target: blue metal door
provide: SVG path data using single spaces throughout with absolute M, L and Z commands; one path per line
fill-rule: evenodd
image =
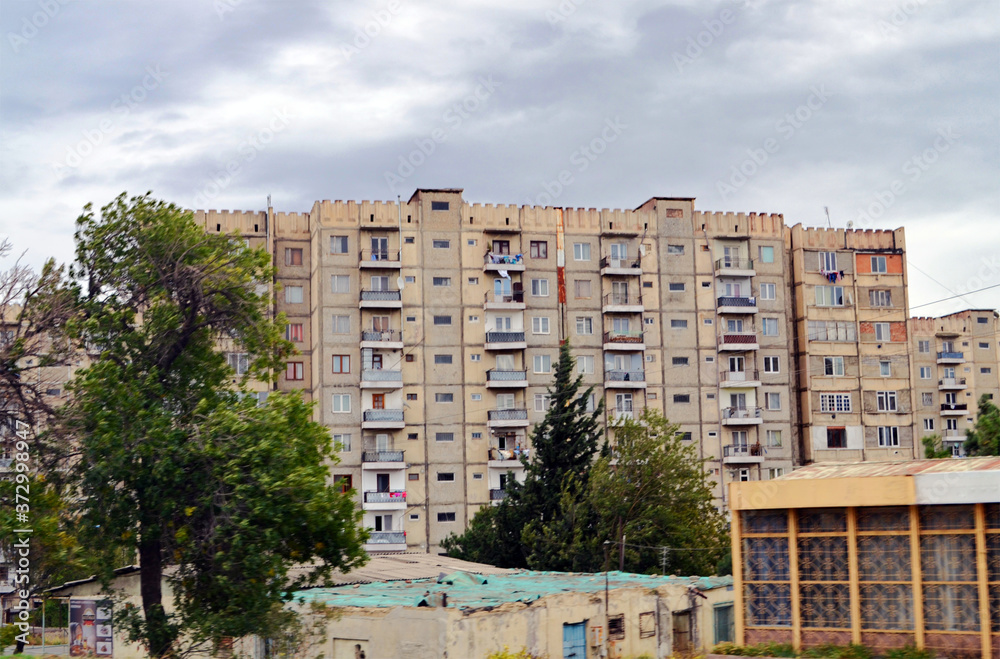
M 586 659 L 586 645 L 585 622 L 571 624 L 564 624 L 563 629 L 563 655 L 564 659 Z

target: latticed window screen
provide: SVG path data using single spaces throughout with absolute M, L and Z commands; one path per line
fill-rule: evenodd
M 1000 503 L 985 504 L 987 564 L 987 578 L 988 582 L 991 629 L 992 632 L 1000 632 Z
M 871 508 L 859 508 L 857 515 L 857 526 L 859 532 L 871 531 L 875 532 L 888 531 L 909 531 L 909 510 L 905 507 L 873 507 Z
M 861 627 L 866 630 L 910 630 L 914 628 L 913 613 L 912 572 L 910 538 L 908 533 L 904 535 L 858 535 L 858 565 L 860 588 Z
M 743 523 L 746 535 L 743 541 L 746 619 L 748 627 L 791 627 L 791 600 L 787 510 L 774 511 L 748 511 L 743 513 Z
M 850 602 L 846 509 L 801 510 L 796 513 L 799 536 L 797 540 L 801 620 L 803 628 L 827 628 L 850 629 Z
M 943 631 L 979 631 L 980 625 L 976 556 L 975 521 L 974 507 L 966 505 L 941 505 L 937 506 L 922 506 L 919 510 L 921 531 L 920 546 L 925 626 L 928 630 Z

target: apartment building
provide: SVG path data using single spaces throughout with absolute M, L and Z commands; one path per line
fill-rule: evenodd
M 800 399 L 802 462 L 892 460 L 922 457 L 922 446 L 914 437 L 908 337 L 907 333 L 908 303 L 903 230 L 885 231 L 806 228 L 795 224 L 785 235 L 792 262 L 791 288 L 794 307 L 798 393 Z
M 984 395 L 996 401 L 1000 400 L 1000 326 L 996 310 L 971 309 L 939 317 L 913 317 L 909 322 L 912 362 L 911 377 L 914 384 L 915 438 L 938 434 L 955 457 L 963 457 L 966 431 L 974 426 L 979 399 Z

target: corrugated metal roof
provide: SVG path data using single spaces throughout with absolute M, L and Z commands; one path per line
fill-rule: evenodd
M 373 554 L 365 565 L 346 573 L 334 571 L 328 581 L 331 586 L 416 579 L 437 578 L 440 574 L 461 571 L 475 574 L 492 575 L 509 573 L 513 571 L 485 564 L 475 563 L 440 555 L 412 552 Z M 295 576 L 311 568 L 306 566 L 290 569 L 290 576 Z
M 1000 471 L 1000 457 L 977 457 L 975 458 L 928 460 L 917 460 L 893 462 L 825 463 L 815 464 L 795 470 L 777 479 L 783 480 L 843 478 L 899 476 L 914 476 L 918 474 L 970 472 L 977 471 Z

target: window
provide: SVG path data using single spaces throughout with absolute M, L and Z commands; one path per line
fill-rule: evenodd
M 624 614 L 620 614 L 616 615 L 608 615 L 608 636 L 609 640 L 623 640 L 625 637 L 625 627 Z
M 978 344 L 978 348 L 983 349 L 988 349 L 989 347 L 989 343 L 987 342 L 979 342 Z
M 890 341 L 890 323 L 873 323 L 875 331 L 875 339 L 878 341 Z
M 765 394 L 765 406 L 767 410 L 781 410 L 781 397 L 779 392 L 770 392 Z
M 880 426 L 878 429 L 878 445 L 881 447 L 895 447 L 899 446 L 898 427 L 894 426 Z
M 333 480 L 334 486 L 341 494 L 346 493 L 353 489 L 352 480 L 352 475 L 334 475 Z
M 933 406 L 933 393 L 922 393 L 921 398 L 922 405 L 926 407 Z
M 932 371 L 931 367 L 922 366 L 919 370 L 919 375 L 920 379 L 931 379 L 932 375 Z
M 478 323 L 479 321 L 479 317 L 475 315 L 470 315 L 468 318 L 468 322 L 471 323 Z
M 981 367 L 980 371 L 982 375 L 983 374 L 990 374 L 991 372 L 991 368 L 989 367 Z
M 855 325 L 853 322 L 841 321 L 816 321 L 810 320 L 808 323 L 808 337 L 810 341 L 853 342 L 856 336 Z
M 456 512 L 442 512 L 437 514 L 437 521 L 441 523 L 448 522 L 456 522 Z M 436 203 L 448 203 L 446 202 L 433 202 Z
M 918 352 L 923 353 L 930 353 L 930 340 L 922 340 L 918 342 Z
M 776 373 L 780 372 L 779 365 L 779 356 L 765 356 L 763 359 L 764 373 Z
M 472 432 L 471 435 L 472 439 L 482 439 L 482 432 Z
M 597 403 L 596 398 L 596 394 L 592 393 L 588 396 L 585 408 L 585 412 L 595 412 Z
M 846 435 L 846 428 L 831 428 L 827 427 L 827 448 L 832 449 L 840 449 L 847 448 Z
M 468 280 L 468 284 L 474 286 L 479 284 L 479 278 L 477 277 L 469 277 Z
M 454 393 L 435 393 L 435 403 L 452 403 L 454 400 Z
M 762 336 L 778 336 L 779 331 L 778 326 L 778 318 L 762 318 Z
M 655 318 L 653 317 L 645 317 L 643 322 L 647 325 L 651 325 L 655 324 Z M 707 324 L 711 324 L 710 322 Z
M 547 259 L 547 241 L 530 241 L 529 246 L 529 254 L 530 258 Z
M 296 381 L 303 380 L 303 362 L 288 362 L 286 366 L 286 371 L 285 376 L 286 380 L 291 380 Z
M 303 302 L 303 287 L 299 286 L 289 286 L 285 288 L 285 302 L 290 304 L 301 303 Z
M 578 299 L 586 299 L 592 297 L 592 284 L 590 280 L 574 280 L 574 296 Z
M 470 246 L 476 246 L 477 244 L 477 240 L 475 239 L 468 239 L 467 241 L 467 245 Z
M 549 317 L 532 317 L 532 334 L 549 334 L 550 330 Z
M 776 283 L 760 283 L 760 296 L 762 300 L 776 300 Z
M 672 357 L 672 366 L 685 366 L 689 365 L 689 357 Z
M 411 236 L 409 236 L 404 238 L 404 244 L 414 244 L 415 242 L 415 237 Z
M 531 295 L 538 297 L 546 297 L 549 295 L 548 280 L 546 279 L 531 279 Z
M 416 283 L 416 278 L 417 277 L 408 275 L 404 277 L 404 283 L 408 284 L 412 284 Z
M 351 412 L 351 394 L 332 394 L 332 412 L 337 413 L 347 413 Z
M 450 248 L 450 240 L 442 240 L 438 239 L 436 240 L 432 240 L 432 247 L 438 249 L 445 249 Z
M 579 335 L 593 335 L 593 319 L 590 317 L 576 317 L 576 333 Z
M 337 450 L 344 452 L 351 452 L 351 433 L 345 433 L 343 434 L 333 434 L 334 447 L 338 447 Z
M 350 373 L 350 355 L 332 355 L 332 361 L 333 373 L 340 374 Z
M 543 412 L 547 411 L 551 403 L 551 396 L 548 394 L 535 393 L 534 396 L 534 410 L 537 412 Z
M 987 324 L 988 322 L 988 318 L 986 317 L 977 317 L 977 323 L 982 324 Z
M 511 393 L 505 394 L 497 394 L 496 399 L 496 410 L 504 410 L 515 409 L 515 394 Z
M 331 254 L 348 254 L 348 236 L 331 236 L 330 243 L 330 250 Z
M 551 355 L 535 355 L 533 358 L 533 373 L 551 373 Z
M 470 361 L 475 362 L 480 362 L 481 360 L 481 354 L 477 353 L 473 353 L 475 354 L 470 354 Z
M 871 256 L 871 273 L 887 273 L 886 262 L 886 256 Z
M 470 400 L 475 401 L 481 401 L 482 399 L 482 394 L 476 393 L 472 393 L 474 394 L 470 394 Z
M 892 411 L 897 411 L 897 391 L 879 391 L 876 396 L 877 400 L 877 408 L 879 412 Z
M 591 355 L 581 355 L 577 357 L 577 372 L 580 374 L 594 374 L 594 357 Z
M 816 306 L 843 306 L 844 302 L 843 290 L 843 286 L 815 286 L 815 302 Z
M 337 334 L 350 334 L 350 316 L 344 315 L 334 315 L 332 318 L 332 333 Z
M 852 410 L 850 393 L 820 393 L 820 411 L 829 413 L 844 412 L 851 412 Z
M 891 292 L 888 290 L 883 290 L 873 289 L 869 291 L 869 299 L 871 307 L 892 307 Z
M 451 482 L 455 481 L 455 474 L 452 472 L 437 472 L 437 482 Z
M 434 364 L 453 364 L 453 355 L 449 354 L 434 354 Z
M 230 367 L 239 375 L 243 375 L 247 373 L 249 369 L 249 357 L 248 353 L 227 353 L 227 361 Z
M 451 287 L 451 277 L 432 277 L 432 285 L 436 287 Z
M 574 261 L 587 261 L 591 260 L 591 245 L 588 243 L 574 243 L 573 247 L 574 253 Z
M 819 268 L 821 272 L 834 272 L 838 271 L 837 264 L 837 256 L 835 252 L 819 252 L 818 255 Z
M 286 340 L 293 342 L 303 342 L 303 323 L 290 323 L 286 325 L 286 329 L 285 336 Z
M 687 328 L 687 320 L 683 319 L 671 319 L 670 323 L 671 329 L 678 329 Z
M 420 481 L 420 473 L 411 473 L 407 475 L 409 481 Z M 411 514 L 409 519 L 414 520 L 419 519 L 419 515 Z
M 674 292 L 683 292 L 685 289 L 685 284 L 681 282 L 672 282 L 668 284 L 668 290 Z
M 419 400 L 418 399 L 418 394 L 416 393 L 407 393 L 406 396 L 406 400 L 411 401 Z
M 649 281 L 643 281 L 642 284 L 643 288 L 652 288 L 653 286 L 653 282 Z
M 774 246 L 760 246 L 759 251 L 760 261 L 763 263 L 774 263 Z
M 782 447 L 782 436 L 780 430 L 766 430 L 766 445 L 769 447 Z
M 933 431 L 935 426 L 934 419 L 932 418 L 925 418 L 923 421 L 923 427 L 925 431 Z
M 406 355 L 405 356 L 405 361 L 408 362 L 414 362 L 416 357 L 412 354 L 408 354 Z
M 450 207 L 450 202 L 446 201 L 431 201 L 431 211 L 448 211 Z M 449 521 L 455 521 L 453 519 Z
M 303 250 L 300 248 L 285 248 L 285 266 L 298 266 L 302 265 Z
M 452 319 L 450 315 L 434 315 L 433 318 L 433 324 L 437 326 L 450 326 L 452 323 Z
M 350 275 L 331 275 L 331 293 L 336 293 L 341 294 L 350 292 Z
M 742 468 L 738 470 L 738 480 L 741 482 L 747 482 L 751 480 L 750 469 L 746 468 Z
M 879 361 L 879 368 L 880 376 L 885 377 L 891 377 L 891 362 L 887 361 Z
M 436 432 L 435 435 L 435 441 L 440 442 L 450 442 L 454 441 L 454 433 L 450 432 Z
M 673 397 L 673 402 L 676 404 L 685 404 L 690 403 L 690 395 L 686 394 L 674 394 Z
M 667 255 L 684 255 L 684 245 L 673 245 L 667 244 Z

